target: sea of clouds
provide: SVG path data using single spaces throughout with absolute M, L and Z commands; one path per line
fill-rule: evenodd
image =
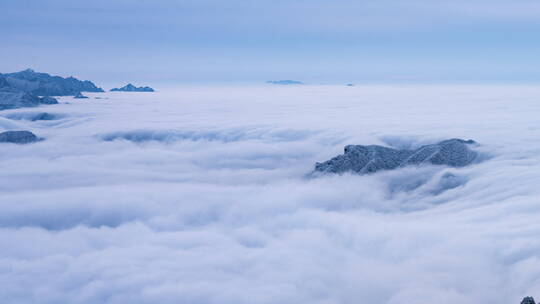
M 213 303 L 218 304 L 299 303 L 441 303 L 518 303 L 524 295 L 540 295 L 540 88 L 523 86 L 389 86 L 203 87 L 182 87 L 153 93 L 115 93 L 89 94 L 90 100 L 60 99 L 62 104 L 0 112 L 0 130 L 29 130 L 46 140 L 30 145 L 0 144 L 0 302 L 7 304 L 43 303 L 98 304 Z M 314 164 L 340 154 L 346 144 L 373 144 L 411 148 L 454 137 L 478 141 L 482 162 L 460 169 L 438 166 L 412 167 L 366 175 L 310 176 Z M 40 112 L 53 113 L 53 120 L 31 121 Z M 439 181 L 449 174 L 455 177 L 447 187 Z

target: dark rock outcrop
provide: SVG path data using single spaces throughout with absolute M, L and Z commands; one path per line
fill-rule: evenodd
M 23 71 L 14 73 L 0 74 L 0 110 L 37 106 L 41 104 L 56 104 L 59 102 L 54 98 L 48 96 L 62 96 L 80 94 L 81 91 L 98 92 L 104 92 L 101 88 L 96 87 L 91 81 L 81 81 L 72 77 L 64 78 L 43 73 L 38 73 L 30 69 Z
M 74 98 L 79 99 L 87 99 L 88 97 L 84 95 L 80 92 L 78 92 L 74 97 Z
M 5 131 L 7 132 L 0 133 L 0 143 L 8 143 L 25 144 L 39 141 L 40 139 L 35 135 L 31 132 L 27 131 Z
M 462 167 L 470 164 L 477 158 L 477 153 L 469 148 L 476 143 L 472 140 L 450 139 L 431 145 L 426 145 L 414 150 L 405 149 L 401 150 L 380 146 L 374 145 L 365 146 L 361 145 L 349 145 L 345 147 L 343 155 L 340 155 L 322 163 L 317 163 L 315 167 L 315 172 L 330 173 L 337 173 L 352 172 L 362 174 L 372 173 L 382 170 L 389 170 L 412 165 L 432 164 L 433 165 L 446 165 L 452 167 Z
M 41 97 L 40 99 L 40 103 L 43 104 L 58 104 L 57 98 L 56 100 L 55 98 L 48 96 L 44 96 L 46 97 Z
M 16 108 L 27 107 L 32 107 L 37 106 L 41 104 L 58 104 L 58 102 L 55 98 L 49 97 L 39 97 L 33 94 L 22 92 L 18 92 L 11 90 L 0 91 L 0 110 L 12 109 Z
M 56 115 L 48 113 L 42 112 L 44 113 L 39 113 L 32 117 L 31 118 L 30 120 L 33 121 L 46 121 L 55 120 L 59 118 Z
M 5 75 L 0 74 L 0 90 L 4 88 L 10 87 L 9 86 L 9 84 L 4 76 Z
M 535 301 L 533 297 L 526 297 L 522 300 L 521 304 L 536 304 Z
M 276 80 L 274 81 L 268 81 L 266 82 L 270 84 L 283 85 L 299 85 L 303 84 L 302 82 L 293 80 Z
M 78 92 L 84 91 L 89 92 L 103 92 L 103 90 L 94 85 L 91 81 L 82 81 L 72 77 L 65 78 L 58 76 L 52 76 L 46 73 L 39 73 L 29 69 L 16 73 L 4 74 L 11 87 L 38 95 L 45 96 L 63 96 L 72 95 Z
M 117 91 L 126 92 L 154 92 L 154 89 L 151 88 L 147 86 L 143 87 L 136 87 L 130 83 L 125 86 L 120 88 L 114 88 L 109 91 L 115 92 Z

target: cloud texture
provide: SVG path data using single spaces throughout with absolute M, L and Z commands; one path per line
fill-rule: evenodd
M 110 99 L 73 100 L 66 96 L 60 105 L 0 112 L 0 131 L 28 129 L 47 140 L 31 145 L 0 145 L 0 297 L 5 304 L 46 303 L 252 303 L 495 303 L 517 303 L 525 295 L 540 295 L 540 156 L 538 87 L 437 86 L 401 87 L 377 86 L 336 87 L 330 86 L 270 87 L 190 87 L 151 94 L 105 93 Z M 308 178 L 315 162 L 340 154 L 345 144 L 384 144 L 399 147 L 413 147 L 453 137 L 473 139 L 481 144 L 480 151 L 490 159 L 463 169 L 440 167 L 407 168 L 363 176 L 348 175 Z M 39 111 L 51 113 L 55 119 L 31 121 Z

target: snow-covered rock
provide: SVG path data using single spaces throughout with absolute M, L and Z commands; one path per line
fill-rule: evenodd
M 452 167 L 463 167 L 473 162 L 477 158 L 477 153 L 469 148 L 476 143 L 472 140 L 450 139 L 431 145 L 426 145 L 414 150 L 405 149 L 401 150 L 375 145 L 349 145 L 345 147 L 344 154 L 333 158 L 325 162 L 316 164 L 315 169 L 316 172 L 333 173 L 353 172 L 361 174 L 373 173 L 382 170 L 389 170 L 411 165 L 420 165 L 424 164 L 441 165 L 446 165 Z

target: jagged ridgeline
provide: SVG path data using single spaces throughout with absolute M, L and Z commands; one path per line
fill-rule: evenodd
M 0 74 L 0 110 L 4 110 L 25 107 L 33 107 L 44 104 L 57 104 L 58 100 L 49 96 L 68 96 L 73 95 L 77 96 L 81 92 L 105 92 L 90 81 L 86 80 L 82 81 L 72 77 L 65 78 L 58 76 L 52 76 L 46 73 L 39 73 L 28 69 L 20 72 L 4 74 Z
M 82 81 L 72 77 L 65 78 L 58 76 L 52 76 L 46 73 L 40 73 L 29 69 L 20 72 L 4 74 L 0 74 L 0 88 L 4 87 L 8 87 L 12 89 L 40 96 L 64 96 L 75 95 L 80 92 L 105 92 L 90 81 L 86 80 Z
M 114 92 L 154 92 L 154 89 L 150 87 L 146 86 L 142 87 L 137 87 L 130 83 L 125 86 L 120 88 L 114 88 L 109 91 Z
M 404 149 L 400 150 L 376 145 L 349 145 L 344 148 L 344 154 L 340 155 L 322 163 L 317 163 L 315 167 L 315 172 L 328 173 L 339 173 L 352 172 L 360 174 L 364 174 L 373 173 L 382 170 L 389 170 L 411 165 L 420 165 L 424 164 L 441 165 L 446 165 L 452 167 L 462 167 L 471 164 L 477 157 L 477 153 L 469 148 L 477 144 L 472 140 L 450 139 L 431 145 L 426 145 L 414 150 Z

